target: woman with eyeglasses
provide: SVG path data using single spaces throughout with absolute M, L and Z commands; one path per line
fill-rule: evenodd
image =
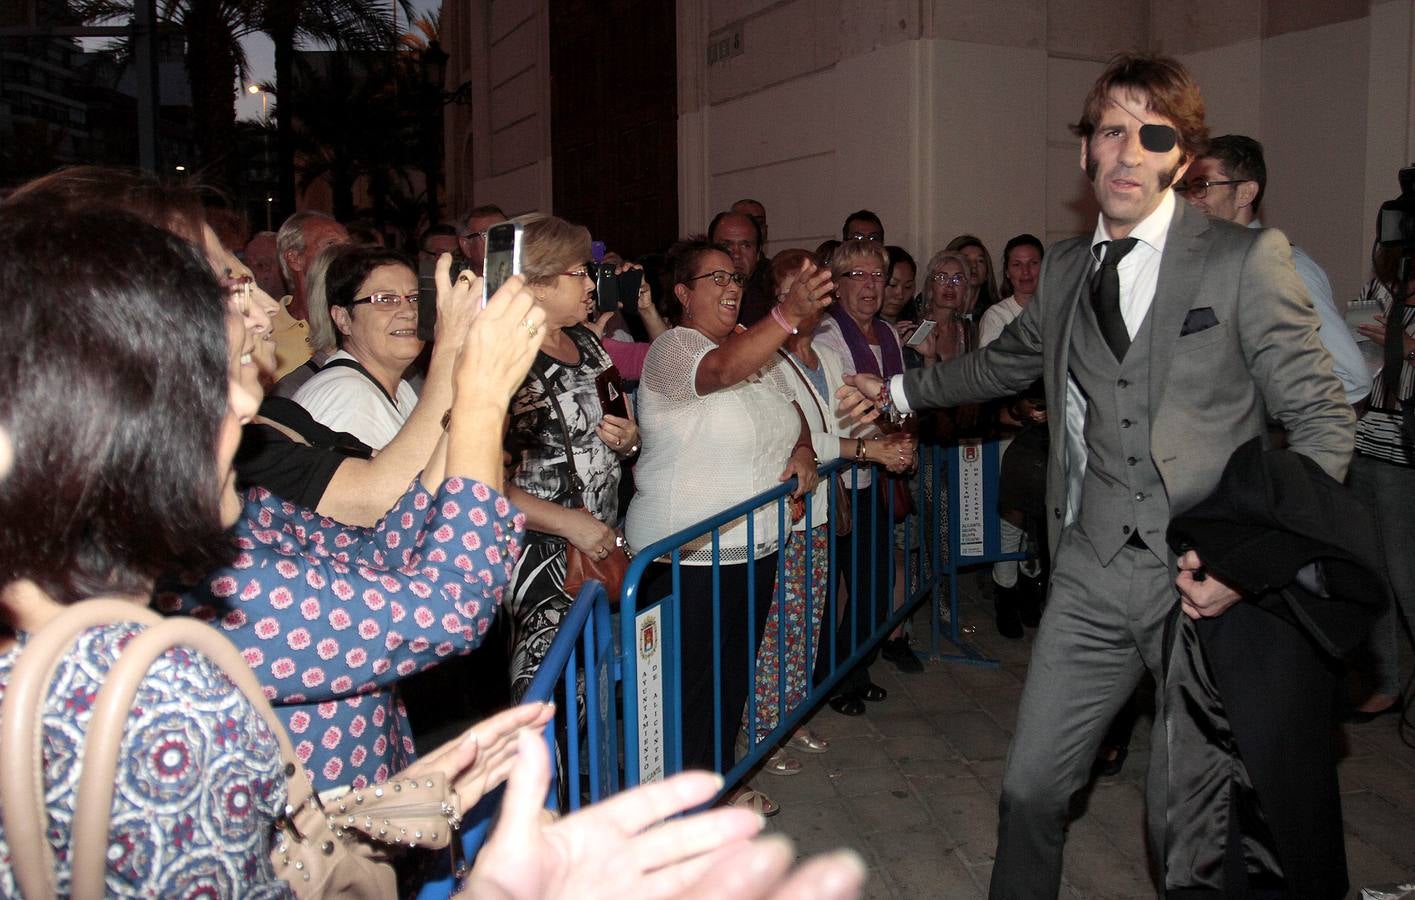
M 890 266 L 887 248 L 878 241 L 857 239 L 844 241 L 830 257 L 837 300 L 817 330 L 815 342 L 842 359 L 844 376 L 866 371 L 886 378 L 904 371 L 903 343 L 894 328 L 881 316 Z M 859 505 L 852 509 L 852 531 L 841 559 L 843 625 L 838 629 L 834 654 L 820 653 L 816 667 L 817 682 L 825 677 L 853 652 L 856 635 L 862 642 L 872 627 L 891 612 L 891 599 L 887 590 L 887 573 L 892 565 L 890 550 L 893 523 L 888 520 L 886 498 L 894 483 L 883 479 L 873 491 L 874 503 L 870 502 L 873 473 L 860 467 L 851 479 Z M 878 702 L 887 698 L 887 690 L 870 679 L 868 667 L 875 657 L 871 652 L 840 681 L 828 704 L 842 715 L 857 716 L 865 713 L 865 701 Z M 870 567 L 878 573 L 875 599 L 868 598 Z M 852 572 L 847 565 L 852 558 L 858 561 L 858 569 Z M 902 502 L 896 505 L 895 516 L 903 516 Z M 862 463 L 868 458 L 862 454 L 854 458 Z M 856 627 L 849 627 L 853 615 Z M 843 385 L 833 384 L 832 392 Z
M 350 434 L 377 451 L 394 439 L 417 403 L 417 393 L 401 376 L 424 347 L 417 335 L 418 280 L 412 261 L 401 253 L 378 247 L 347 245 L 329 262 L 325 277 L 325 291 L 338 349 L 317 373 L 295 393 L 293 400 L 329 429 Z
M 596 334 L 585 325 L 593 308 L 595 282 L 589 266 L 591 239 L 587 229 L 552 216 L 530 215 L 511 220 L 523 226 L 521 264 L 527 287 L 546 317 L 544 341 L 527 377 L 512 399 L 506 444 L 514 471 L 507 494 L 527 517 L 527 545 L 516 570 L 508 597 L 512 635 L 510 671 L 512 698 L 519 699 L 530 685 L 573 598 L 565 590 L 569 545 L 599 560 L 623 546 L 618 533 L 621 462 L 639 453 L 639 431 L 633 417 L 607 413 L 596 382 L 606 371 L 619 392 L 618 373 Z
M 637 491 L 626 518 L 626 538 L 635 552 L 795 476 L 800 480 L 794 495 L 799 498 L 816 486 L 818 467 L 810 431 L 780 370 L 764 368 L 799 327 L 830 302 L 831 279 L 809 262 L 766 317 L 744 329 L 736 324 L 744 284 L 725 248 L 700 238 L 680 242 L 668 252 L 664 295 L 672 297 L 669 319 L 677 325 L 656 339 L 644 364 L 639 393 L 644 449 L 634 473 Z M 748 546 L 746 517 L 721 528 L 719 541 L 720 615 L 721 741 L 714 741 L 713 544 L 710 534 L 681 548 L 682 767 L 727 771 L 734 764 L 734 748 L 758 647 L 748 642 L 748 582 L 754 584 L 755 606 L 751 632 L 759 642 L 771 603 L 778 547 L 776 504 L 769 504 L 753 514 L 753 546 Z M 647 604 L 668 595 L 673 587 L 673 567 L 666 558 L 650 566 L 640 589 L 639 600 Z M 743 788 L 731 800 L 771 816 L 778 808 L 765 796 Z
M 961 253 L 966 262 L 965 270 L 972 296 L 969 306 L 974 322 L 978 321 L 978 317 L 1000 299 L 997 286 L 997 279 L 990 253 L 979 238 L 970 234 L 961 234 L 947 244 L 944 250 Z

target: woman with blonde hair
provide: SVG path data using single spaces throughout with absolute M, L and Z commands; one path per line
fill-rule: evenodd
M 527 515 L 527 545 L 514 574 L 508 598 L 511 627 L 511 686 L 513 699 L 524 696 L 573 598 L 565 590 L 569 546 L 600 560 L 624 546 L 618 532 L 621 462 L 639 453 L 639 431 L 631 413 L 620 417 L 605 410 L 597 385 L 603 374 L 617 382 L 618 374 L 597 336 L 586 324 L 593 307 L 594 278 L 590 275 L 590 235 L 587 229 L 553 216 L 534 214 L 512 220 L 523 227 L 521 265 L 527 288 L 545 314 L 545 339 L 524 383 L 512 398 L 506 443 L 514 468 L 507 495 Z

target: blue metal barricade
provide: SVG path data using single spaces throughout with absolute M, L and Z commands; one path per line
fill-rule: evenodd
M 864 487 L 854 478 L 855 465 L 838 460 L 821 467 L 822 477 L 841 476 L 848 485 L 851 536 L 837 537 L 835 524 L 843 513 L 834 490 L 827 491 L 826 544 L 825 586 L 816 583 L 815 540 L 803 538 L 802 590 L 806 603 L 800 667 L 809 672 L 805 697 L 788 700 L 784 597 L 789 572 L 779 536 L 788 532 L 787 500 L 796 480 L 761 493 L 637 552 L 624 581 L 616 647 L 611 608 L 601 585 L 590 581 L 570 608 L 526 696 L 527 702 L 555 700 L 558 712 L 545 733 L 556 766 L 547 805 L 572 811 L 618 790 L 682 770 L 684 715 L 703 715 L 706 710 L 682 708 L 684 640 L 711 641 L 713 760 L 730 788 L 765 757 L 867 655 L 926 600 L 931 603 L 932 657 L 995 666 L 966 642 L 959 617 L 957 575 L 960 569 L 1024 555 L 1001 553 L 996 503 L 999 457 L 996 442 L 964 442 L 958 446 L 921 448 L 923 462 L 911 493 L 914 509 L 905 515 L 891 482 L 877 469 Z M 764 712 L 775 724 L 765 729 L 754 690 L 757 652 L 748 652 L 748 690 L 743 710 L 728 708 L 723 699 L 723 629 L 722 532 L 740 521 L 749 548 L 776 546 L 775 592 L 760 597 L 753 578 L 745 578 L 745 600 L 746 648 L 759 647 L 758 605 L 776 603 L 778 613 L 774 708 Z M 682 625 L 684 547 L 704 541 L 711 550 L 711 626 L 706 633 L 684 635 Z M 667 595 L 646 601 L 641 595 L 646 571 L 657 560 L 671 566 Z M 481 846 L 490 814 L 469 815 L 461 846 L 469 860 Z M 749 739 L 742 758 L 724 758 L 722 736 L 740 723 Z M 420 898 L 448 897 L 451 875 L 425 885 Z M 948 622 L 942 622 L 939 600 L 945 580 L 948 584 Z M 963 655 L 940 655 L 941 640 L 953 642 Z M 805 522 L 812 521 L 812 496 L 806 495 Z M 759 540 L 759 509 L 769 531 Z
M 548 808 L 561 810 L 560 797 L 566 797 L 566 811 L 578 809 L 586 799 L 594 803 L 618 791 L 619 782 L 617 707 L 614 700 L 618 675 L 610 606 L 603 584 L 589 580 L 567 612 L 524 698 L 524 703 L 556 702 L 555 718 L 546 726 L 545 737 L 553 761 L 551 786 L 547 798 Z M 490 794 L 465 814 L 460 838 L 461 859 L 472 861 L 484 843 L 500 801 L 500 790 Z M 442 900 L 452 894 L 456 880 L 447 866 L 438 876 L 427 879 L 419 893 L 419 900 Z

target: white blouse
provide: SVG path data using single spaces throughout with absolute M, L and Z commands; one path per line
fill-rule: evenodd
M 791 400 L 792 392 L 778 370 L 771 366 L 728 388 L 699 396 L 694 383 L 700 361 L 718 345 L 694 329 L 676 326 L 655 340 L 645 361 L 638 392 L 638 412 L 643 450 L 634 471 L 637 492 L 627 512 L 624 535 L 635 552 L 778 484 L 800 434 L 800 418 Z M 741 563 L 773 553 L 777 544 L 777 503 L 769 503 L 754 514 L 754 548 L 748 551 L 746 516 L 722 527 L 719 544 L 723 564 Z M 705 565 L 712 563 L 711 533 L 684 546 L 681 558 L 684 564 Z

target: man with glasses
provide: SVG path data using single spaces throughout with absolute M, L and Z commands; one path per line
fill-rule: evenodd
M 1264 227 L 1258 215 L 1266 184 L 1266 169 L 1262 144 L 1247 136 L 1233 134 L 1212 138 L 1205 154 L 1192 164 L 1185 180 L 1175 185 L 1175 190 L 1196 209 L 1210 216 L 1255 229 Z M 1320 338 L 1331 356 L 1335 373 L 1341 381 L 1348 401 L 1355 406 L 1369 394 L 1371 383 L 1368 368 L 1343 318 L 1335 305 L 1329 280 L 1322 268 L 1298 246 L 1290 245 L 1294 267 L 1304 283 L 1313 305 L 1321 318 Z
M 842 240 L 866 240 L 884 244 L 884 229 L 881 221 L 877 214 L 867 209 L 862 209 L 848 215 L 842 228 Z
M 771 292 L 769 268 L 762 252 L 763 236 L 756 219 L 747 213 L 727 211 L 717 214 L 710 223 L 708 233 L 710 241 L 725 248 L 733 263 L 734 269 L 745 281 L 740 302 L 738 322 L 748 328 L 768 315 L 776 302 Z
M 1045 507 L 1053 567 L 1046 611 L 1034 644 L 1002 783 L 992 898 L 1058 897 L 1071 799 L 1085 784 L 1107 725 L 1149 669 L 1156 679 L 1160 709 L 1151 746 L 1147 792 L 1149 843 L 1163 896 L 1236 896 L 1252 886 L 1225 883 L 1224 853 L 1224 834 L 1192 830 L 1231 813 L 1244 838 L 1271 850 L 1226 803 L 1228 784 L 1201 817 L 1170 815 L 1171 806 L 1195 795 L 1182 777 L 1213 745 L 1171 745 L 1166 689 L 1167 631 L 1178 630 L 1178 612 L 1192 620 L 1211 620 L 1245 607 L 1244 598 L 1189 549 L 1176 557 L 1165 540 L 1170 520 L 1211 496 L 1236 449 L 1265 434 L 1269 414 L 1286 426 L 1290 447 L 1339 480 L 1345 476 L 1354 440 L 1354 416 L 1318 337 L 1319 324 L 1280 233 L 1210 220 L 1177 199 L 1170 187 L 1206 149 L 1203 97 L 1186 69 L 1174 59 L 1125 54 L 1115 57 L 1089 91 L 1078 126 L 1081 165 L 1101 211 L 1093 233 L 1061 242 L 1046 253 L 1034 301 L 987 348 L 888 380 L 857 374 L 840 395 L 851 414 L 954 406 L 1012 395 L 1043 378 L 1051 433 Z M 1282 894 L 1331 895 L 1308 890 L 1308 877 L 1344 878 L 1344 863 L 1312 874 L 1306 857 L 1283 846 Z M 1312 784 L 1338 804 L 1333 763 L 1330 784 Z M 1255 689 L 1258 680 L 1240 678 L 1239 688 Z
M 487 231 L 494 225 L 507 221 L 507 217 L 500 207 L 493 204 L 488 204 L 476 207 L 467 213 L 463 218 L 458 240 L 462 255 L 469 263 L 477 276 L 482 276 L 485 259 Z

